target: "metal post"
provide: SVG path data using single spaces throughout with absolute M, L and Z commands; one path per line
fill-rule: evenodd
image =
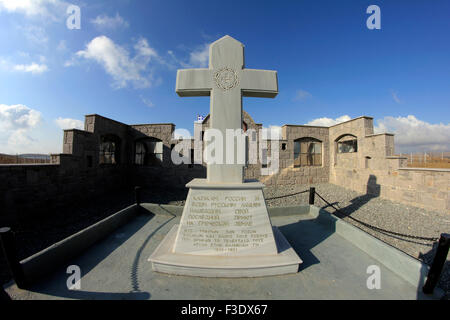
M 439 280 L 444 264 L 446 261 L 449 249 L 450 241 L 450 234 L 443 233 L 440 238 L 435 256 L 430 269 L 428 275 L 425 285 L 423 287 L 423 292 L 426 294 L 432 294 Z
M 136 203 L 139 207 L 141 203 L 141 187 L 137 186 L 135 188 L 135 197 Z
M 16 246 L 15 239 L 14 235 L 11 229 L 6 227 L 0 229 L 0 237 L 5 258 L 6 258 L 10 271 L 16 283 L 19 288 L 24 289 L 27 287 L 27 284 L 23 270 L 18 258 L 16 250 Z
M 310 205 L 314 205 L 315 199 L 315 188 L 313 187 L 311 187 L 309 193 L 309 203 Z

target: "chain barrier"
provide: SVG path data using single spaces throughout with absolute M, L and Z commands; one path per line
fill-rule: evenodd
M 419 240 L 436 242 L 440 239 L 437 237 L 425 237 L 406 234 L 404 234 L 388 230 L 383 229 L 375 226 L 373 226 L 365 222 L 359 220 L 349 215 L 347 215 L 323 198 L 320 194 L 316 192 L 316 195 L 322 200 L 329 206 L 331 207 L 337 212 L 341 213 L 343 216 L 348 218 L 368 228 L 378 232 L 385 233 L 401 237 L 414 239 Z
M 419 240 L 436 242 L 440 239 L 437 237 L 425 237 L 406 234 L 396 232 L 380 228 L 369 224 L 344 213 L 338 208 L 337 208 L 332 204 L 323 198 L 319 193 L 315 192 L 315 194 L 329 206 L 333 208 L 337 212 L 350 219 L 368 228 L 378 232 L 385 233 L 396 236 L 407 238 Z M 273 200 L 301 194 L 310 192 L 310 190 L 306 190 L 291 194 L 275 197 L 269 198 L 264 199 L 266 200 Z M 331 214 L 335 214 L 334 212 Z
M 283 198 L 287 197 L 301 194 L 306 193 L 310 192 L 308 191 L 310 190 L 305 190 L 303 191 L 291 194 L 276 197 L 268 198 L 264 199 L 267 200 L 271 200 Z

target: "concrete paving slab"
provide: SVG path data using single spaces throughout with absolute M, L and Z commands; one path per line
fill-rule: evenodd
M 119 300 L 134 299 L 203 299 L 340 299 L 432 299 L 420 292 L 421 283 L 414 285 L 338 233 L 334 228 L 320 222 L 316 215 L 303 213 L 284 216 L 278 214 L 271 218 L 273 225 L 278 227 L 303 261 L 297 274 L 254 278 L 205 278 L 168 275 L 152 271 L 151 264 L 147 260 L 165 236 L 175 224 L 179 223 L 180 216 L 165 214 L 154 214 L 148 212 L 137 217 L 88 250 L 83 254 L 38 283 L 28 290 L 20 290 L 13 283 L 4 288 L 13 299 L 115 299 Z M 81 290 L 68 290 L 66 283 L 69 276 L 66 272 L 68 265 L 77 265 L 82 269 Z M 367 268 L 372 265 L 379 266 L 381 273 L 381 289 L 371 289 L 367 288 Z

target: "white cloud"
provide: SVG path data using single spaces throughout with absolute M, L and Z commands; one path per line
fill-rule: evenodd
M 66 40 L 60 40 L 56 49 L 59 51 L 62 51 L 63 52 L 67 50 L 67 44 Z
M 413 115 L 409 115 L 406 117 L 395 117 L 389 116 L 382 118 L 384 119 L 377 120 L 377 124 L 374 129 L 376 133 L 388 132 L 395 134 L 396 151 L 401 152 L 428 151 L 446 151 L 450 150 L 450 123 L 446 124 L 432 124 L 418 119 Z
M 54 121 L 55 125 L 47 123 L 39 111 L 30 108 L 24 105 L 8 105 L 0 104 L 0 153 L 14 154 L 33 153 L 47 154 L 50 153 L 58 153 L 62 152 L 63 132 L 57 127 L 66 128 L 80 128 L 81 121 L 73 119 L 67 119 L 59 118 Z
M 29 26 L 18 26 L 18 28 L 29 42 L 34 44 L 45 48 L 49 42 L 49 38 L 46 31 L 43 27 L 39 26 L 27 25 Z
M 20 13 L 25 15 L 29 17 L 44 17 L 49 18 L 52 20 L 62 20 L 65 16 L 65 10 L 67 9 L 68 3 L 64 1 L 60 0 L 0 0 L 0 11 L 4 11 L 12 13 Z
M 391 91 L 391 94 L 393 99 L 397 104 L 401 104 L 402 102 L 398 96 L 398 93 L 394 91 Z
M 16 65 L 12 68 L 16 71 L 29 73 L 36 74 L 40 74 L 45 72 L 49 70 L 48 69 L 47 65 L 43 64 L 32 63 L 27 65 L 19 64 L 21 65 Z
M 63 130 L 70 129 L 78 129 L 83 130 L 84 128 L 84 122 L 80 120 L 68 118 L 64 118 L 58 117 L 60 118 L 55 119 L 55 124 L 56 122 L 57 126 Z
M 91 20 L 91 24 L 92 23 L 99 28 L 104 29 L 115 29 L 121 27 L 125 27 L 125 28 L 129 26 L 129 23 L 125 20 L 124 20 L 117 12 L 115 17 L 110 17 L 107 15 L 100 15 L 96 17 L 97 18 Z
M 149 46 L 147 39 L 141 37 L 135 45 L 134 48 L 137 54 L 136 55 L 134 59 L 135 62 L 140 63 L 144 65 L 148 64 L 152 58 L 158 59 L 159 58 L 157 53 L 154 49 Z
M 36 74 L 41 74 L 50 70 L 46 64 L 46 60 L 47 60 L 45 56 L 40 55 L 38 56 L 34 56 L 34 60 L 35 59 L 39 60 L 39 63 L 32 61 L 28 63 L 16 63 L 12 61 L 17 57 L 0 57 L 0 69 L 6 72 L 20 72 Z M 31 54 L 24 52 L 19 52 L 17 55 L 23 60 L 31 60 Z
M 27 148 L 36 140 L 32 138 L 31 138 L 27 131 L 22 129 L 20 129 L 10 133 L 7 143 L 8 147 L 10 148 L 12 147 L 17 150 L 17 148 Z
M 149 46 L 148 42 L 145 38 L 141 38 L 134 47 L 136 54 L 132 59 L 130 53 L 124 48 L 116 44 L 109 38 L 105 36 L 100 36 L 95 38 L 87 45 L 85 50 L 77 52 L 76 55 L 89 60 L 93 60 L 102 65 L 106 72 L 113 77 L 114 81 L 113 86 L 116 88 L 124 88 L 131 82 L 137 88 L 145 88 L 152 85 L 152 76 L 148 70 L 149 64 L 153 59 L 158 60 L 158 56 L 155 50 Z
M 41 113 L 26 106 L 22 105 L 8 105 L 0 104 L 0 148 L 1 152 L 11 152 L 11 150 L 17 151 L 30 146 L 35 140 L 30 137 L 29 132 L 40 124 L 42 120 Z
M 12 131 L 20 129 L 30 129 L 36 126 L 40 123 L 41 119 L 41 113 L 35 110 L 31 109 L 24 105 L 8 105 L 0 104 L 0 131 Z
M 309 92 L 305 90 L 299 89 L 298 91 L 297 89 L 294 99 L 294 101 L 302 101 L 312 97 L 312 96 Z
M 179 49 L 183 51 L 188 52 L 188 56 L 184 58 L 178 58 L 174 51 L 170 50 L 167 51 L 168 58 L 167 59 L 169 62 L 166 61 L 165 64 L 171 69 L 177 68 L 179 65 L 183 68 L 207 68 L 209 64 L 209 48 L 212 43 L 205 43 L 194 48 L 196 49 L 188 48 L 183 45 L 178 46 Z
M 306 125 L 315 126 L 321 126 L 328 127 L 347 121 L 351 120 L 351 117 L 347 115 L 344 115 L 335 119 L 324 117 L 315 119 L 307 123 Z
M 50 1 L 30 0 L 0 0 L 0 8 L 1 8 L 9 12 L 21 12 L 27 15 L 37 15 L 44 14 L 47 9 L 44 3 Z
M 142 96 L 140 96 L 141 101 L 147 106 L 150 107 L 154 107 L 154 105 L 152 101 Z
M 71 67 L 79 64 L 78 63 L 78 62 L 76 58 L 75 57 L 71 57 L 70 59 L 65 61 L 63 65 L 65 67 Z
M 208 67 L 209 59 L 209 49 L 210 45 L 209 43 L 205 43 L 200 47 L 190 53 L 189 64 L 190 67 L 195 67 L 204 68 Z

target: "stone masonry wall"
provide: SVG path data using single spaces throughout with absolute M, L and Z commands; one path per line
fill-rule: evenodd
M 185 164 L 175 165 L 171 159 L 171 154 L 172 148 L 181 141 L 173 138 L 173 133 L 175 129 L 175 125 L 171 124 L 153 124 L 149 125 L 132 125 L 133 132 L 131 136 L 134 141 L 145 138 L 155 138 L 163 141 L 163 163 L 159 166 L 139 166 L 135 165 L 131 167 L 131 174 L 134 184 L 145 187 L 160 187 L 162 186 L 184 188 L 186 184 L 195 178 L 206 178 L 206 168 L 201 165 L 191 165 Z M 188 144 L 193 148 L 193 141 L 188 140 Z M 133 155 L 135 151 L 133 148 Z M 182 154 L 184 156 L 191 156 Z
M 5 225 L 13 225 L 72 203 L 77 203 L 112 191 L 139 185 L 145 187 L 160 187 L 164 186 L 184 188 L 186 183 L 195 178 L 206 178 L 206 167 L 204 163 L 191 165 L 186 164 L 176 165 L 171 162 L 171 150 L 180 140 L 173 140 L 174 124 L 127 125 L 98 115 L 87 115 L 85 122 L 85 130 L 64 130 L 63 154 L 51 155 L 51 165 L 0 165 L 0 224 Z M 269 186 L 307 184 L 330 182 L 363 193 L 367 193 L 403 203 L 450 213 L 450 170 L 440 169 L 419 169 L 405 168 L 405 159 L 394 155 L 394 137 L 390 134 L 373 134 L 373 118 L 362 117 L 330 127 L 320 127 L 289 125 L 282 126 L 282 138 L 277 141 L 267 140 L 269 157 L 273 148 L 277 146 L 279 153 L 279 171 L 275 174 L 267 176 L 261 175 L 261 162 L 259 158 L 256 164 L 249 164 L 244 170 L 246 179 L 257 179 Z M 322 141 L 322 166 L 294 168 L 294 140 L 306 137 L 310 137 Z M 134 164 L 136 140 L 155 138 L 163 142 L 163 163 L 158 166 L 142 166 Z M 99 164 L 99 145 L 104 135 L 113 135 L 120 139 L 120 160 L 118 164 Z M 336 141 L 345 134 L 350 134 L 358 138 L 358 151 L 354 153 L 338 154 Z M 244 111 L 244 121 L 248 129 L 254 129 L 258 133 L 263 126 L 257 123 Z M 209 127 L 209 117 L 203 123 L 195 125 L 202 131 Z M 193 148 L 194 140 L 185 141 Z M 259 151 L 259 133 L 257 145 Z
M 57 210 L 71 203 L 77 203 L 88 200 L 115 190 L 120 190 L 131 186 L 128 162 L 130 155 L 130 145 L 127 138 L 128 132 L 128 125 L 96 115 L 86 116 L 85 127 L 86 131 L 73 129 L 64 131 L 63 154 L 51 155 L 51 165 L 0 165 L 0 221 L 2 225 L 15 225 Z M 120 163 L 115 165 L 107 164 L 99 164 L 99 147 L 101 135 L 112 134 L 119 137 L 121 141 L 120 154 Z
M 334 141 L 344 134 L 352 134 L 358 138 L 358 151 L 354 153 L 338 154 L 336 144 L 330 152 L 330 158 L 333 164 L 330 171 L 330 182 L 362 193 L 385 198 L 394 201 L 406 204 L 447 213 L 450 213 L 450 169 L 424 169 L 406 168 L 406 158 L 394 156 L 394 136 L 390 134 L 373 134 L 373 124 L 370 118 L 361 117 L 330 128 L 330 141 Z M 329 199 L 333 201 L 337 199 Z
M 129 183 L 122 167 L 83 168 L 80 158 L 72 157 L 63 157 L 61 164 L 39 165 L 0 165 L 0 214 L 0 225 L 14 226 L 27 220 L 34 219 L 63 207 L 70 203 L 79 203 L 109 192 L 127 187 Z
M 379 196 L 393 201 L 450 214 L 450 170 L 446 169 L 401 168 L 392 169 L 353 169 L 337 168 L 335 174 L 336 179 L 332 183 L 351 189 L 364 194 L 371 194 L 375 196 Z M 387 159 L 387 161 L 394 161 L 399 159 Z
M 329 139 L 328 128 L 324 127 L 301 126 L 295 125 L 286 125 L 282 127 L 282 135 L 283 139 L 278 142 L 279 154 L 279 173 L 269 176 L 259 176 L 260 181 L 267 185 L 283 185 L 310 184 L 328 182 L 329 178 L 329 166 L 330 166 L 328 154 L 329 154 Z M 301 138 L 313 138 L 322 142 L 322 166 L 314 166 L 294 167 L 294 141 Z M 271 148 L 269 148 L 269 155 L 271 152 Z

